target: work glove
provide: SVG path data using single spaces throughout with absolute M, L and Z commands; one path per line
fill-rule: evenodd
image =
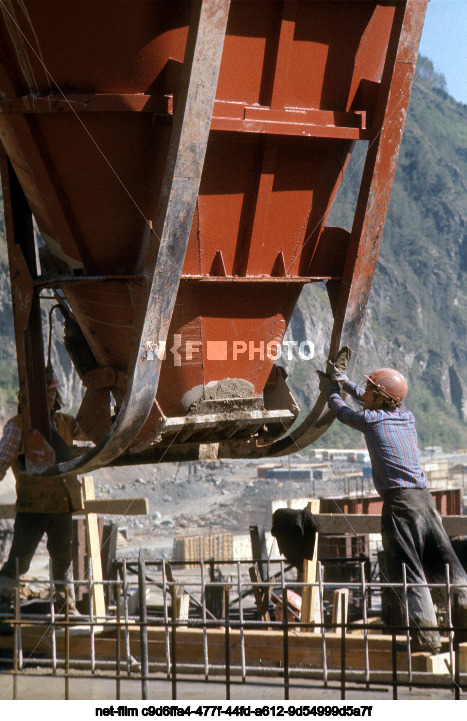
M 339 351 L 334 362 L 328 361 L 327 368 L 327 373 L 330 378 L 335 381 L 342 384 L 349 380 L 346 374 L 346 369 L 353 353 L 353 351 L 347 346 L 343 346 Z
M 326 374 L 319 370 L 315 371 L 317 372 L 319 379 L 319 390 L 327 396 L 329 396 L 333 393 L 339 393 L 339 386 L 338 382 L 329 378 Z

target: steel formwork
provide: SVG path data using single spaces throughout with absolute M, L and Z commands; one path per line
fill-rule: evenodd
M 87 679 L 90 684 L 105 679 L 114 681 L 115 699 L 122 698 L 122 683 L 131 682 L 139 686 L 142 699 L 150 699 L 150 683 L 160 680 L 170 684 L 172 700 L 186 698 L 186 688 L 204 682 L 224 688 L 225 698 L 230 700 L 241 687 L 268 686 L 273 697 L 294 700 L 294 695 L 305 690 L 327 689 L 342 699 L 357 688 L 371 697 L 372 689 L 384 687 L 392 690 L 392 697 L 397 700 L 401 687 L 406 692 L 419 689 L 451 689 L 454 699 L 464 698 L 467 690 L 467 644 L 459 642 L 458 629 L 452 625 L 452 610 L 456 590 L 450 583 L 447 570 L 445 583 L 429 584 L 431 589 L 444 597 L 444 615 L 439 626 L 443 639 L 442 653 L 435 656 L 425 653 L 411 653 L 407 594 L 410 587 L 406 581 L 397 585 L 367 580 L 363 562 L 360 581 L 350 583 L 330 583 L 323 580 L 323 566 L 318 562 L 316 584 L 303 584 L 291 578 L 290 569 L 281 561 L 264 562 L 269 581 L 252 582 L 245 578 L 246 562 L 232 562 L 222 567 L 230 573 L 228 580 L 214 581 L 209 577 L 209 565 L 200 561 L 187 586 L 180 565 L 163 561 L 145 562 L 141 552 L 138 560 L 120 562 L 120 581 L 104 582 L 113 601 L 104 618 L 96 618 L 91 607 L 88 616 L 71 617 L 68 606 L 56 612 L 51 601 L 48 614 L 27 614 L 21 608 L 18 588 L 15 596 L 14 615 L 3 620 L 11 627 L 12 636 L 0 635 L 5 673 L 11 675 L 11 697 L 18 698 L 18 680 L 20 676 L 63 679 L 63 698 L 70 698 L 70 685 L 77 679 Z M 307 587 L 313 589 L 317 599 L 315 619 L 311 622 L 300 621 L 291 606 L 280 622 L 267 615 L 270 601 L 292 588 L 303 593 Z M 401 605 L 403 621 L 393 624 L 374 623 L 374 613 L 368 603 L 370 594 L 380 594 L 388 588 Z M 345 613 L 331 616 L 324 600 L 326 590 L 341 593 L 347 589 L 361 597 L 361 616 L 353 619 Z M 190 599 L 190 612 L 183 618 L 176 610 L 183 591 Z M 224 611 L 217 618 L 208 599 L 214 594 L 221 598 Z M 155 606 L 147 600 L 148 592 L 158 592 L 159 600 Z M 89 574 L 84 583 L 91 598 L 94 582 Z M 136 594 L 139 606 L 136 613 L 131 606 Z
M 33 474 L 58 475 L 112 464 L 282 455 L 313 443 L 333 421 L 322 393 L 299 428 L 288 434 L 299 410 L 274 360 L 304 283 L 326 283 L 334 324 L 329 343 L 330 360 L 344 343 L 356 350 L 376 264 L 417 58 L 427 0 L 152 0 L 64 3 L 59 0 L 25 0 L 0 4 L 0 133 L 4 152 L 1 165 L 20 386 L 24 417 L 26 469 Z M 79 412 L 80 425 L 94 445 L 70 460 L 55 450 L 48 420 L 40 306 L 51 293 L 66 319 L 66 346 L 86 390 Z M 354 144 L 361 141 L 368 146 L 352 228 L 328 226 L 329 213 L 344 178 Z M 43 241 L 40 252 L 34 234 L 33 215 Z

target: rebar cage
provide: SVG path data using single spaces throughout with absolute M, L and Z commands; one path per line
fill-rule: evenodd
M 318 562 L 316 583 L 309 584 L 294 580 L 291 568 L 282 561 L 224 562 L 221 570 L 211 562 L 190 563 L 188 582 L 186 565 L 177 562 L 145 561 L 141 551 L 138 560 L 118 562 L 118 580 L 94 582 L 89 566 L 87 578 L 77 584 L 92 598 L 97 586 L 103 587 L 108 602 L 105 617 L 97 617 L 90 602 L 87 614 L 73 617 L 68 604 L 62 609 L 54 609 L 52 575 L 47 582 L 52 594 L 41 613 L 20 605 L 19 584 L 15 592 L 14 614 L 1 618 L 12 635 L 0 635 L 3 679 L 8 678 L 3 698 L 22 698 L 22 679 L 47 676 L 57 681 L 59 694 L 65 699 L 74 698 L 73 683 L 111 681 L 116 698 L 161 698 L 160 683 L 166 698 L 179 699 L 190 698 L 195 685 L 209 684 L 209 698 L 246 698 L 260 687 L 267 687 L 269 698 L 292 700 L 326 689 L 326 697 L 345 699 L 357 691 L 370 699 L 375 690 L 385 688 L 396 700 L 403 689 L 404 698 L 416 697 L 422 688 L 436 694 L 449 690 L 455 700 L 463 697 L 467 688 L 467 644 L 458 642 L 460 628 L 453 626 L 453 606 L 458 588 L 450 582 L 448 568 L 445 582 L 428 586 L 437 595 L 442 643 L 441 654 L 412 653 L 410 635 L 413 625 L 409 618 L 408 599 L 411 583 L 394 584 L 368 579 L 365 561 L 360 564 L 360 578 L 351 582 L 325 582 L 322 562 Z M 279 622 L 272 615 L 273 603 L 291 590 L 314 593 L 315 600 L 312 621 L 303 622 L 291 607 Z M 399 620 L 381 622 L 378 616 L 382 594 L 390 593 L 400 609 Z M 350 594 L 351 602 L 348 608 L 341 600 Z

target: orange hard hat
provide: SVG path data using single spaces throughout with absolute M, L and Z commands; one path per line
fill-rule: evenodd
M 401 373 L 394 369 L 388 368 L 382 368 L 373 372 L 368 376 L 364 375 L 366 379 L 372 383 L 379 392 L 398 403 L 402 402 L 406 395 L 408 390 L 407 382 L 405 378 Z

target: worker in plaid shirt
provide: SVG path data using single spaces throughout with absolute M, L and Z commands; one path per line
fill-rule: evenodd
M 7 471 L 16 460 L 22 445 L 22 431 L 19 426 L 10 421 L 5 425 L 3 435 L 0 442 L 0 480 L 3 480 Z
M 76 613 L 72 568 L 72 511 L 82 507 L 81 485 L 75 475 L 52 478 L 29 477 L 20 467 L 17 456 L 23 451 L 23 419 L 20 413 L 6 423 L 0 443 L 0 481 L 11 465 L 16 481 L 16 514 L 12 544 L 8 558 L 0 570 L 0 614 L 9 613 L 16 580 L 16 565 L 18 561 L 20 576 L 27 571 L 41 538 L 47 533 L 47 547 L 52 563 L 52 571 L 55 583 L 55 595 L 59 612 L 63 612 L 67 591 L 70 601 L 70 612 Z M 59 391 L 59 381 L 52 369 L 48 367 L 48 398 L 52 435 L 60 436 L 59 443 L 64 447 L 63 440 L 70 448 L 74 438 L 83 439 L 79 426 L 71 415 L 59 412 L 62 404 Z
M 338 420 L 364 434 L 371 460 L 375 489 L 384 500 L 382 514 L 382 539 L 390 582 L 402 584 L 404 563 L 408 584 L 445 583 L 446 577 L 446 564 L 449 568 L 451 585 L 460 585 L 454 591 L 453 624 L 465 630 L 458 632 L 460 640 L 467 640 L 467 575 L 453 549 L 428 488 L 428 482 L 420 464 L 414 415 L 400 407 L 408 391 L 406 379 L 396 370 L 388 368 L 380 369 L 366 376 L 367 382 L 365 387 L 352 383 L 345 374 L 346 363 L 342 362 L 348 348 L 339 352 L 335 363 L 328 366 L 328 376 L 320 372 L 320 390 L 328 397 L 328 406 Z M 411 628 L 412 650 L 440 651 L 441 644 L 434 607 L 429 589 L 419 586 L 408 589 L 408 604 Z M 340 396 L 340 386 L 361 406 L 361 410 L 352 410 Z M 395 606 L 399 606 L 402 595 L 402 588 L 395 588 Z

